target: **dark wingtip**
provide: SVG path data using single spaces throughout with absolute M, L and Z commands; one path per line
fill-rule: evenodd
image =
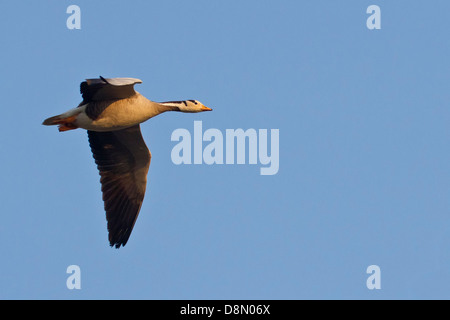
M 125 236 L 117 237 L 114 239 L 109 239 L 110 247 L 115 247 L 115 249 L 119 249 L 122 245 L 123 248 L 127 244 L 129 237 L 131 233 L 130 231 L 130 234 L 129 234 Z
M 126 242 L 124 243 L 118 242 L 120 243 L 110 243 L 110 247 L 112 248 L 113 247 L 116 249 L 120 249 L 122 245 L 123 248 L 126 244 Z

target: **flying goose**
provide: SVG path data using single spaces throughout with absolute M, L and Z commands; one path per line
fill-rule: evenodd
M 192 113 L 212 110 L 196 100 L 174 101 L 158 103 L 149 100 L 134 90 L 134 85 L 143 81 L 133 78 L 105 78 L 101 77 L 97 79 L 87 79 L 81 83 L 80 88 L 83 100 L 77 107 L 59 115 L 44 120 L 43 125 L 58 125 L 60 132 L 81 128 L 87 130 L 89 142 L 100 175 L 110 246 L 118 248 L 126 245 L 138 216 L 144 197 L 146 188 L 147 176 L 151 158 L 151 154 L 144 141 L 140 129 L 140 124 L 153 117 L 167 111 L 176 111 Z

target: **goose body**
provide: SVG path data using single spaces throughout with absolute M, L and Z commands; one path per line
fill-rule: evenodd
M 80 84 L 80 89 L 83 100 L 78 106 L 62 114 L 44 120 L 43 125 L 59 125 L 59 131 L 66 131 L 80 128 L 88 130 L 89 143 L 101 177 L 102 192 L 108 227 L 108 234 L 110 245 L 118 248 L 126 244 L 136 221 L 144 198 L 151 155 L 143 139 L 140 129 L 140 123 L 166 111 L 193 112 L 212 111 L 196 100 L 173 101 L 159 103 L 151 101 L 134 90 L 134 85 L 143 81 L 133 78 L 114 78 L 106 79 L 101 77 L 97 79 L 88 79 Z
M 158 104 L 149 100 L 140 94 L 136 92 L 136 94 L 130 98 L 107 100 L 98 101 L 81 104 L 76 108 L 70 110 L 61 116 L 68 118 L 72 116 L 76 116 L 75 120 L 72 124 L 84 129 L 94 131 L 112 131 L 124 129 L 135 124 L 141 123 L 167 110 Z M 101 112 L 95 111 L 100 109 Z

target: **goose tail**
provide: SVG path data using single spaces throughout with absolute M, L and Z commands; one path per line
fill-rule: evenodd
M 42 124 L 47 126 L 54 125 L 58 125 L 58 128 L 60 132 L 65 131 L 76 129 L 78 128 L 75 121 L 76 121 L 77 115 L 72 115 L 68 116 L 64 114 L 59 115 L 55 116 L 45 119 Z

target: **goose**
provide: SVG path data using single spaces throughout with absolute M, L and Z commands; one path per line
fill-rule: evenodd
M 43 126 L 58 125 L 59 131 L 63 132 L 80 128 L 87 130 L 89 144 L 99 172 L 101 187 L 106 215 L 109 242 L 111 247 L 119 248 L 125 246 L 130 236 L 142 205 L 147 185 L 147 175 L 151 159 L 151 154 L 145 143 L 140 130 L 140 124 L 151 118 L 167 111 L 175 111 L 193 113 L 213 110 L 196 100 L 172 101 L 158 103 L 150 100 L 134 90 L 134 85 L 143 82 L 139 79 L 131 78 L 105 78 L 101 77 L 94 79 L 87 79 L 80 84 L 80 90 L 83 100 L 77 107 L 59 115 L 48 118 L 42 122 Z

